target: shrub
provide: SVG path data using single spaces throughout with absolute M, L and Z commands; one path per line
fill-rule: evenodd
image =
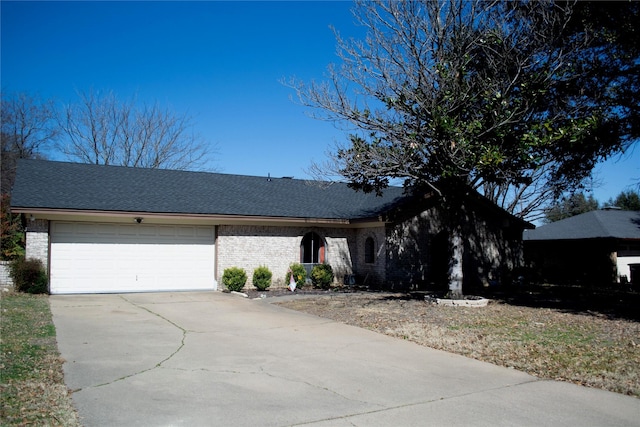
M 32 294 L 47 293 L 48 291 L 48 279 L 43 265 L 41 261 L 37 259 L 30 259 L 20 258 L 10 263 L 10 273 L 15 287 L 18 291 Z
M 22 227 L 20 215 L 11 213 L 9 208 L 10 204 L 10 198 L 8 194 L 3 194 L 0 203 L 0 260 L 14 261 L 24 257 L 25 253 L 25 234 Z
M 243 269 L 235 267 L 231 267 L 224 270 L 222 280 L 224 285 L 231 291 L 241 292 L 245 285 L 247 280 L 247 276 L 245 271 Z
M 272 272 L 265 266 L 260 266 L 254 270 L 253 277 L 253 284 L 258 290 L 263 291 L 270 287 L 272 278 Z
M 328 289 L 333 282 L 334 276 L 332 268 L 329 264 L 319 264 L 314 266 L 311 272 L 311 279 L 314 286 L 324 289 Z
M 290 264 L 289 270 L 286 275 L 285 283 L 288 285 L 290 282 L 291 271 L 294 275 L 294 279 L 296 283 L 296 287 L 300 288 L 304 286 L 306 282 L 306 272 L 305 267 L 298 263 Z

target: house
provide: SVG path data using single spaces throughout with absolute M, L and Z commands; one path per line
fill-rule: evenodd
M 592 211 L 544 225 L 534 230 L 527 230 L 524 234 L 525 253 L 527 260 L 535 266 L 545 280 L 555 282 L 598 284 L 632 281 L 636 283 L 640 282 L 640 211 L 626 211 L 614 209 Z
M 238 267 L 246 269 L 250 284 L 253 269 L 264 264 L 273 272 L 274 286 L 285 286 L 284 279 L 290 264 L 298 261 L 309 267 L 317 263 L 330 263 L 338 280 L 355 277 L 360 284 L 398 288 L 416 288 L 433 283 L 446 283 L 449 248 L 437 197 L 433 194 L 407 195 L 402 188 L 388 188 L 382 196 L 354 191 L 344 183 L 321 183 L 292 179 L 68 163 L 39 160 L 20 160 L 12 195 L 12 211 L 24 215 L 27 233 L 27 257 L 41 258 L 49 273 L 51 294 L 188 290 L 216 290 L 226 267 Z M 528 225 L 475 195 L 468 200 L 468 221 L 464 267 L 470 283 L 488 283 L 522 264 L 522 230 Z

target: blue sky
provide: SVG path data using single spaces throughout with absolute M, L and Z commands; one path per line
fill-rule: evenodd
M 333 1 L 237 2 L 200 1 L 196 2 L 1 2 L 1 89 L 12 92 L 28 92 L 65 103 L 77 100 L 76 91 L 113 90 L 122 100 L 134 96 L 147 103 L 157 102 L 177 112 L 193 116 L 194 130 L 217 150 L 211 166 L 221 172 L 237 174 L 307 177 L 305 170 L 313 159 L 321 160 L 334 141 L 344 140 L 345 134 L 330 123 L 309 118 L 305 109 L 290 99 L 296 95 L 280 81 L 294 76 L 303 80 L 322 80 L 327 64 L 337 61 L 331 24 L 345 36 L 362 36 L 362 29 L 354 25 L 350 2 Z M 596 173 L 602 184 L 593 194 L 601 203 L 629 187 L 640 178 L 640 148 L 599 166 Z

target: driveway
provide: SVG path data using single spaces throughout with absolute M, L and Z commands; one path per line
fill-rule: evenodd
M 438 425 L 511 426 L 577 425 L 584 426 L 640 426 L 640 399 L 566 383 L 538 379 L 524 373 L 432 349 L 273 305 L 268 300 L 252 300 L 217 292 L 108 295 L 52 296 L 50 300 L 60 351 L 64 360 L 65 379 L 84 426 L 413 426 Z

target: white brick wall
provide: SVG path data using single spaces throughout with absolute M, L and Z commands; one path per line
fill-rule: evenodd
M 285 277 L 290 264 L 300 262 L 300 246 L 304 235 L 309 232 L 315 232 L 326 241 L 325 248 L 326 262 L 333 267 L 335 275 L 337 281 L 341 282 L 344 274 L 352 274 L 357 234 L 354 230 L 337 228 L 307 227 L 280 227 L 229 225 L 220 225 L 218 229 L 217 250 L 218 266 L 217 279 L 222 285 L 222 276 L 226 268 L 233 267 L 243 268 L 247 272 L 248 279 L 246 288 L 252 288 L 251 281 L 254 269 L 261 265 L 267 266 L 273 273 L 272 287 L 286 287 Z
M 46 271 L 48 271 L 49 247 L 49 222 L 46 220 L 36 220 L 28 222 L 26 233 L 26 258 L 28 259 L 33 258 L 41 260 Z
M 13 281 L 9 273 L 9 266 L 11 263 L 11 261 L 0 261 L 0 287 L 8 287 L 13 285 Z

